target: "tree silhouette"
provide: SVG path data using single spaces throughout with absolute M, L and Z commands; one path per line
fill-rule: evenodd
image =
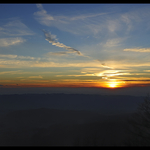
M 137 109 L 137 112 L 128 120 L 129 124 L 128 130 L 130 135 L 129 139 L 126 141 L 126 145 L 135 146 L 150 146 L 150 101 L 149 94 L 144 100 L 144 102 L 140 104 L 139 105 Z

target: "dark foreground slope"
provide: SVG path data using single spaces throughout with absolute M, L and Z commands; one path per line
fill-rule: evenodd
M 41 109 L 19 110 L 10 112 L 1 117 L 0 126 L 0 146 L 113 146 L 117 146 L 124 145 L 124 141 L 127 136 L 126 131 L 127 119 L 130 114 L 112 115 L 102 115 L 94 112 L 86 111 L 65 110 L 61 110 L 49 109 L 45 108 Z

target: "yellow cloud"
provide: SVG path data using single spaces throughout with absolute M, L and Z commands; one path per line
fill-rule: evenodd
M 150 48 L 128 48 L 130 49 L 125 49 L 122 51 L 126 51 L 139 52 L 150 52 Z
M 28 78 L 43 78 L 43 77 L 39 75 L 40 76 L 31 76 Z
M 110 77 L 122 75 L 130 75 L 130 73 L 128 72 L 124 72 L 127 70 L 105 70 L 99 73 L 95 73 L 95 75 L 100 76 Z
M 144 72 L 150 72 L 150 70 L 144 70 Z
M 21 71 L 23 70 L 19 70 L 15 71 L 8 71 L 0 72 L 0 75 L 7 74 L 25 74 Z

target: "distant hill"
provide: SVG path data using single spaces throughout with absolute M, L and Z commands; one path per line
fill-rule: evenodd
M 3 111 L 14 110 L 32 109 L 45 108 L 55 109 L 74 110 L 83 110 L 96 111 L 100 113 L 108 113 L 106 114 L 133 112 L 137 107 L 138 103 L 141 103 L 144 99 L 145 98 L 141 96 L 137 96 L 109 95 L 98 95 L 78 94 L 63 94 L 59 93 L 61 94 L 23 94 L 19 95 L 15 94 L 16 95 L 0 95 L 0 106 L 1 114 Z

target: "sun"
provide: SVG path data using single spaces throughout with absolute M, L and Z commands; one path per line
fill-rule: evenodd
M 117 86 L 117 82 L 112 82 L 108 84 L 108 87 L 111 88 L 116 88 Z
M 115 88 L 116 87 L 116 83 L 112 83 L 108 85 L 110 86 L 108 87 Z
M 112 89 L 117 88 L 124 87 L 125 86 L 125 82 L 121 81 L 111 81 L 106 83 L 107 88 L 114 88 Z
M 123 81 L 110 80 L 110 81 L 103 82 L 102 87 L 111 89 L 122 88 L 127 86 L 127 84 Z

